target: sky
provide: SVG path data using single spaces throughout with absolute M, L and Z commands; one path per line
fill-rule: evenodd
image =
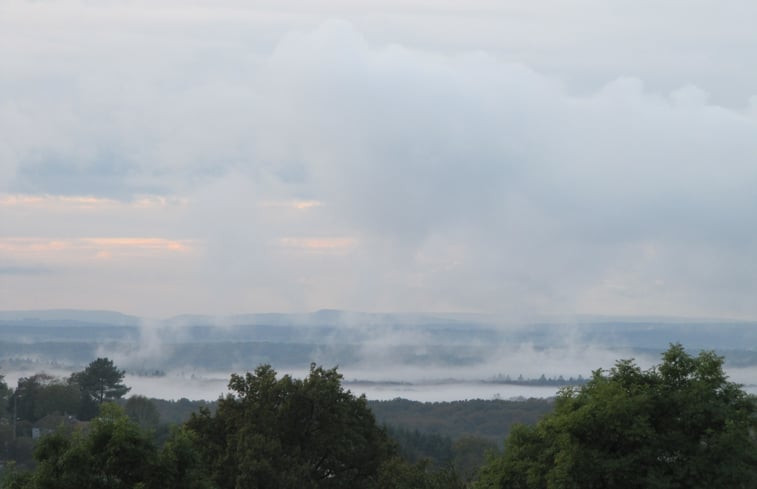
M 233 0 L 0 0 L 0 309 L 106 309 L 157 318 L 186 313 L 302 312 L 324 308 L 390 312 L 478 312 L 517 318 L 543 314 L 658 315 L 757 319 L 757 39 L 754 0 L 668 0 L 657 2 L 614 0 L 447 1 Z

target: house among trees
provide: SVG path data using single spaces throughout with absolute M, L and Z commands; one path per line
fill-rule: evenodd
M 84 431 L 89 427 L 89 422 L 84 421 L 80 421 L 73 416 L 69 415 L 49 414 L 34 423 L 31 432 L 32 439 L 36 440 L 45 435 L 61 430 L 70 433 L 74 431 Z

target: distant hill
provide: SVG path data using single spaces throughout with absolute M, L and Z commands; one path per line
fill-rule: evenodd
M 520 401 L 492 400 L 472 400 L 448 402 L 420 402 L 403 399 L 395 399 L 388 401 L 368 401 L 369 406 L 380 423 L 405 429 L 437 434 L 455 439 L 467 436 L 481 437 L 500 445 L 514 424 L 534 424 L 542 417 L 553 410 L 553 401 L 545 399 L 531 399 Z
M 56 309 L 50 310 L 28 310 L 0 311 L 0 320 L 5 321 L 37 320 L 40 321 L 71 321 L 94 324 L 104 325 L 127 326 L 137 326 L 141 322 L 140 318 L 112 311 L 94 310 Z
M 0 311 L 0 366 L 36 369 L 35 364 L 86 365 L 96 355 L 106 354 L 123 360 L 122 367 L 137 370 L 164 370 L 191 368 L 200 370 L 229 371 L 270 363 L 277 368 L 301 368 L 312 362 L 345 367 L 357 365 L 367 358 L 377 366 L 450 367 L 447 377 L 455 377 L 458 368 L 480 366 L 480 381 L 503 371 L 517 375 L 518 369 L 506 365 L 487 371 L 492 361 L 506 362 L 508 352 L 523 346 L 536 351 L 564 351 L 589 346 L 611 352 L 610 357 L 622 358 L 638 355 L 655 357 L 671 343 L 680 342 L 690 350 L 713 349 L 726 356 L 728 365 L 743 367 L 757 365 L 757 322 L 711 319 L 587 316 L 544 318 L 540 321 L 513 324 L 491 315 L 431 313 L 396 314 L 327 310 L 296 314 L 272 313 L 221 316 L 183 315 L 161 320 L 145 320 L 118 312 L 61 309 L 33 311 Z M 570 375 L 590 373 L 588 365 L 586 371 L 545 373 Z M 555 352 L 554 363 L 561 364 L 560 354 Z

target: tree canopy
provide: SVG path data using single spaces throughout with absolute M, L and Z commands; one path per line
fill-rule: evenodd
M 160 422 L 160 415 L 155 405 L 151 400 L 144 396 L 138 395 L 132 395 L 124 405 L 124 409 L 127 416 L 144 429 L 156 429 Z
M 15 408 L 18 419 L 34 422 L 48 414 L 72 414 L 78 411 L 80 403 L 80 394 L 77 388 L 61 379 L 45 373 L 38 373 L 31 376 L 19 378 L 16 388 L 8 400 L 8 410 L 12 412 Z
M 286 374 L 277 380 L 275 371 L 266 364 L 245 375 L 232 375 L 228 386 L 233 393 L 220 400 L 215 416 L 206 410 L 190 419 L 188 426 L 197 436 L 218 488 L 354 488 L 369 487 L 376 480 L 380 465 L 390 456 L 391 448 L 385 433 L 378 426 L 363 397 L 356 397 L 341 387 L 341 375 L 334 369 L 323 369 L 312 364 L 308 378 L 295 380 Z
M 148 434 L 126 416 L 122 408 L 112 403 L 104 403 L 100 408 L 99 416 L 93 420 L 88 430 L 71 434 L 59 431 L 41 438 L 33 453 L 38 464 L 33 472 L 11 474 L 4 480 L 3 489 L 128 489 L 137 488 L 148 489 L 170 487 L 193 489 L 207 489 L 211 487 L 199 461 L 191 434 L 181 429 L 175 430 L 162 448 L 158 450 Z
M 105 358 L 98 358 L 89 364 L 83 371 L 72 374 L 71 381 L 79 385 L 82 390 L 91 400 L 101 404 L 106 401 L 110 401 L 120 399 L 131 389 L 122 383 L 125 372 L 117 368 L 111 359 Z
M 89 424 L 43 436 L 34 449 L 36 465 L 30 472 L 7 471 L 0 484 L 5 489 L 148 489 L 170 487 L 193 489 L 382 489 L 462 489 L 462 484 L 452 468 L 436 468 L 426 462 L 410 463 L 403 459 L 383 428 L 377 425 L 364 397 L 357 397 L 341 386 L 341 375 L 334 369 L 311 366 L 309 375 L 301 380 L 285 375 L 279 378 L 270 366 L 264 365 L 245 375 L 232 375 L 229 385 L 231 393 L 218 401 L 215 414 L 204 408 L 180 428 L 174 430 L 160 448 L 152 428 L 157 420 L 155 405 L 138 395 L 125 402 L 126 409 L 108 401 L 96 406 L 99 413 Z M 78 383 L 86 371 L 72 376 Z
M 718 487 L 741 488 L 753 487 L 757 477 L 757 441 L 755 437 L 757 422 L 757 403 L 736 384 L 728 381 L 723 369 L 723 359 L 712 352 L 702 352 L 696 357 L 689 355 L 680 344 L 671 346 L 662 356 L 662 363 L 648 370 L 642 370 L 631 360 L 621 360 L 608 372 L 596 371 L 590 381 L 580 388 L 564 388 L 557 397 L 554 411 L 534 426 L 521 426 L 512 431 L 506 442 L 504 454 L 491 459 L 482 471 L 477 488 L 557 489 L 628 488 L 709 488 Z

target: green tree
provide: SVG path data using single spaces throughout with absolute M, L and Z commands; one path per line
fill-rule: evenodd
M 154 482 L 153 487 L 158 488 L 209 489 L 213 488 L 210 478 L 205 472 L 197 442 L 196 435 L 184 427 L 174 429 L 161 450 L 153 478 Z
M 89 431 L 85 434 L 81 433 L 67 434 L 61 431 L 41 438 L 35 449 L 36 468 L 24 489 L 131 489 L 137 487 L 162 487 L 154 483 L 156 456 L 156 450 L 150 439 L 135 423 L 131 422 L 120 407 L 110 403 L 101 405 L 100 415 L 92 421 Z
M 8 399 L 9 399 L 12 393 L 11 389 L 10 389 L 5 380 L 5 376 L 0 373 L 0 406 L 7 406 Z M 2 414 L 2 408 L 0 408 L 0 414 Z
M 19 419 L 33 422 L 49 414 L 71 414 L 76 413 L 79 405 L 79 390 L 60 379 L 45 373 L 38 373 L 28 377 L 23 377 L 18 380 L 17 387 L 8 400 L 8 409 L 11 413 L 15 409 Z
M 32 473 L 28 471 L 18 469 L 15 462 L 11 461 L 6 461 L 4 465 L 3 469 L 0 473 L 0 486 L 4 489 L 25 489 L 30 487 L 31 481 Z
M 59 379 L 45 386 L 39 391 L 35 407 L 34 416 L 37 418 L 41 418 L 49 414 L 58 414 L 63 415 L 76 413 L 80 402 L 80 393 L 76 387 L 66 383 Z
M 185 429 L 178 429 L 173 432 L 160 452 L 157 451 L 151 437 L 127 416 L 121 407 L 111 403 L 105 403 L 101 406 L 99 415 L 94 419 L 87 431 L 70 433 L 61 431 L 45 436 L 38 442 L 34 451 L 36 466 L 34 470 L 25 472 L 11 471 L 2 481 L 2 489 L 161 489 L 167 487 L 189 489 L 213 489 L 201 462 L 194 435 Z
M 157 451 L 153 438 L 128 416 L 123 409 L 112 403 L 103 403 L 97 416 L 85 431 L 59 432 L 44 437 L 35 445 L 36 468 L 25 475 L 15 473 L 2 482 L 3 489 L 154 489 L 166 487 L 193 489 L 285 489 L 289 488 L 360 489 L 410 488 L 417 489 L 462 489 L 462 484 L 451 467 L 431 471 L 429 463 L 410 464 L 398 457 L 396 448 L 377 424 L 363 397 L 356 397 L 341 387 L 341 377 L 334 369 L 328 370 L 311 365 L 310 375 L 300 381 L 284 375 L 279 380 L 270 366 L 262 366 L 245 376 L 233 375 L 230 382 L 232 393 L 220 400 L 215 415 L 205 408 L 185 425 L 173 431 L 161 450 Z
M 18 379 L 17 386 L 8 400 L 8 411 L 15 414 L 18 419 L 22 420 L 35 421 L 39 418 L 36 406 L 40 391 L 49 383 L 53 381 L 54 377 L 44 373 L 39 373 L 28 377 L 22 377 Z
M 474 479 L 479 469 L 483 464 L 486 459 L 488 453 L 497 453 L 498 449 L 497 445 L 488 439 L 472 436 L 463 436 L 454 442 L 453 447 L 454 456 L 453 465 L 456 473 L 464 480 L 469 481 Z
M 275 371 L 269 366 L 262 366 L 244 376 L 233 374 L 228 387 L 234 392 L 219 400 L 216 415 L 204 410 L 190 419 L 187 425 L 195 434 L 215 484 L 222 489 L 269 488 L 353 488 L 374 487 L 380 465 L 390 456 L 392 448 L 383 430 L 378 427 L 364 397 L 356 397 L 341 387 L 341 375 L 334 369 L 323 369 L 312 364 L 308 378 L 301 380 L 286 375 L 277 380 Z
M 160 415 L 155 405 L 151 400 L 144 396 L 134 395 L 128 399 L 124 405 L 124 409 L 127 416 L 144 429 L 156 429 L 160 421 Z
M 454 470 L 450 467 L 432 470 L 428 460 L 412 464 L 398 457 L 394 457 L 386 461 L 380 468 L 376 488 L 381 489 L 464 489 L 465 485 L 458 477 Z
M 78 385 L 82 391 L 86 399 L 96 402 L 98 404 L 108 401 L 120 399 L 131 389 L 123 384 L 123 380 L 125 372 L 117 368 L 109 358 L 98 358 L 92 362 L 82 371 L 71 374 L 71 383 Z
M 757 401 L 728 379 L 723 370 L 723 359 L 712 352 L 701 352 L 696 358 L 687 354 L 681 345 L 675 344 L 664 353 L 660 365 L 643 372 L 632 360 L 620 360 L 607 374 L 597 370 L 590 381 L 580 388 L 566 388 L 558 395 L 554 412 L 532 427 L 521 426 L 512 431 L 506 442 L 504 455 L 491 458 L 481 473 L 477 488 L 577 488 L 640 488 L 753 488 L 757 477 L 757 441 L 754 436 L 757 425 Z

